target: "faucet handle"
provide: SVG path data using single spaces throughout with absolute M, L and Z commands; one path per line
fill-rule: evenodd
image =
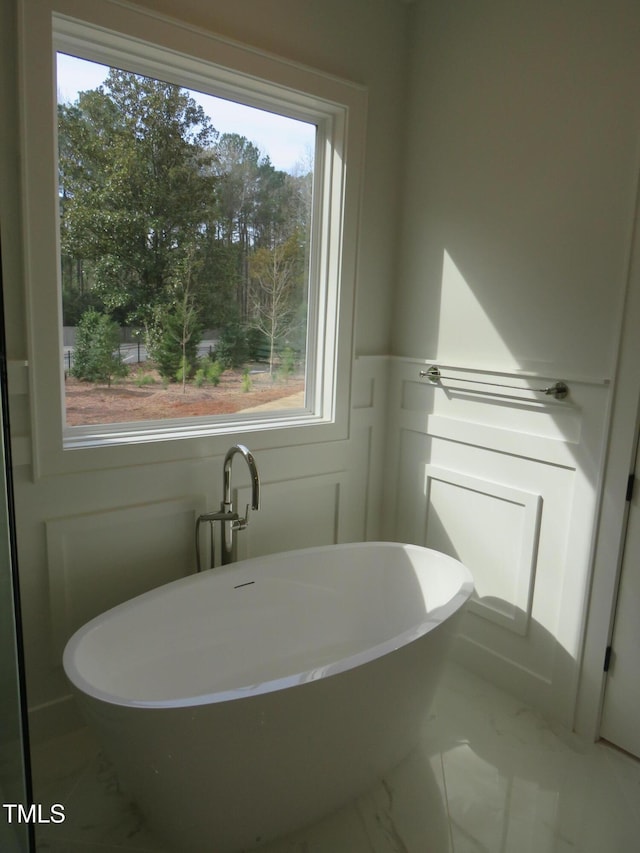
M 233 523 L 233 530 L 244 530 L 248 526 L 249 520 L 250 508 L 250 504 L 246 504 L 245 517 L 238 517 Z

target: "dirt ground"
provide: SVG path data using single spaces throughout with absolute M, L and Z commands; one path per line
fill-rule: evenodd
M 146 371 L 150 384 L 141 384 L 142 373 L 135 371 L 123 380 L 117 380 L 111 387 L 85 382 L 69 377 L 65 381 L 66 420 L 67 426 L 116 423 L 135 421 L 229 414 L 270 404 L 269 408 L 277 409 L 303 405 L 304 377 L 293 377 L 285 381 L 273 380 L 265 370 L 255 369 L 250 372 L 251 388 L 244 391 L 241 371 L 226 371 L 222 374 L 219 386 L 187 384 L 185 389 L 178 383 L 163 384 L 158 374 L 153 371 Z M 282 406 L 277 405 L 277 401 L 282 401 Z

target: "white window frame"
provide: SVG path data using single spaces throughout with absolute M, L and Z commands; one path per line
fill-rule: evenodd
M 364 88 L 117 0 L 89 4 L 74 0 L 21 0 L 21 64 L 23 105 L 22 124 L 26 277 L 34 476 L 198 456 L 214 452 L 240 437 L 254 449 L 280 447 L 347 438 L 348 432 L 356 248 L 366 106 Z M 315 283 L 310 292 L 305 409 L 294 411 L 151 421 L 114 425 L 65 427 L 57 182 L 56 51 L 64 52 L 317 124 L 311 271 Z

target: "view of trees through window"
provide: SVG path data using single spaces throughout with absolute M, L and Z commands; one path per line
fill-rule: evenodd
M 302 408 L 304 402 L 315 125 L 297 122 L 301 140 L 296 159 L 275 165 L 277 142 L 270 149 L 250 136 L 252 116 L 276 138 L 288 143 L 293 120 L 246 106 L 246 122 L 223 117 L 222 102 L 173 84 L 87 62 L 91 70 L 102 69 L 103 81 L 86 88 L 80 79 L 72 96 L 60 91 L 62 63 L 70 58 L 58 53 L 58 146 L 61 270 L 63 309 L 66 418 L 68 426 L 224 414 L 270 406 Z M 221 105 L 219 122 L 216 117 L 216 103 Z

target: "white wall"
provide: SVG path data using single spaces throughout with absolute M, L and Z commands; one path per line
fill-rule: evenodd
M 29 701 L 34 736 L 44 736 L 73 723 L 68 686 L 62 674 L 60 652 L 68 633 L 90 616 L 142 590 L 193 570 L 193 528 L 197 513 L 217 506 L 223 481 L 221 443 L 194 445 L 194 453 L 156 452 L 154 464 L 116 464 L 112 469 L 33 478 L 31 449 L 24 285 L 20 241 L 20 175 L 15 0 L 1 0 L 8 50 L 2 54 L 3 106 L 1 169 L 9 192 L 2 192 L 2 231 L 12 244 L 5 260 L 9 274 L 5 276 L 8 333 L 10 338 L 11 404 L 16 470 L 16 498 Z M 272 2 L 191 0 L 180 4 L 157 1 L 142 4 L 180 20 L 367 86 L 368 92 L 368 128 L 358 251 L 356 353 L 387 353 L 395 242 L 392 224 L 398 220 L 399 176 L 397 133 L 403 117 L 404 6 L 392 0 L 342 2 L 318 0 Z M 349 434 L 345 440 L 283 450 L 264 450 L 258 456 L 263 488 L 262 508 L 240 540 L 240 554 L 257 554 L 310 544 L 362 539 L 376 535 L 380 510 L 379 464 L 371 474 L 369 464 L 382 456 L 381 438 L 386 369 L 384 361 L 375 358 L 354 363 Z M 247 480 L 240 464 L 233 467 L 241 503 Z
M 639 154 L 638 103 L 640 8 L 634 1 L 513 3 L 508 0 L 458 0 L 454 3 L 418 2 L 412 6 L 406 170 L 392 346 L 396 359 L 390 386 L 391 413 L 388 450 L 392 527 L 403 538 L 435 545 L 466 558 L 478 581 L 478 598 L 468 616 L 458 652 L 467 663 L 493 676 L 571 726 L 574 714 L 592 574 L 595 533 L 600 504 L 604 454 L 631 245 Z M 571 395 L 559 402 L 533 391 L 498 389 L 489 382 L 540 389 L 557 379 L 567 380 Z M 418 374 L 425 361 L 443 365 L 442 373 L 459 379 L 435 387 Z M 610 552 L 602 570 L 616 573 L 615 553 Z M 531 512 L 531 500 L 539 505 L 539 522 Z
M 412 49 L 403 228 L 392 349 L 393 353 L 504 368 L 553 365 L 553 369 L 597 378 L 609 376 L 613 368 L 622 295 L 626 278 L 636 184 L 638 145 L 637 84 L 640 62 L 637 46 L 640 11 L 633 0 L 514 3 L 507 0 L 457 0 L 453 3 L 420 2 L 412 6 Z

